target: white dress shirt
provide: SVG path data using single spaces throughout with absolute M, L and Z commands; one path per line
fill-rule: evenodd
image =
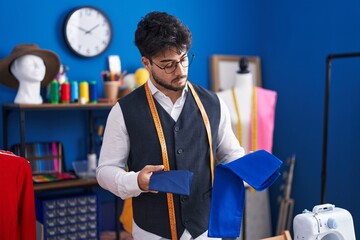
M 97 169 L 97 181 L 101 187 L 111 192 L 117 196 L 123 199 L 131 197 L 136 197 L 143 192 L 139 187 L 137 182 L 138 172 L 126 172 L 125 167 L 127 162 L 130 149 L 130 143 L 128 133 L 126 128 L 122 111 L 118 102 L 112 108 L 108 116 L 106 126 L 104 133 L 103 142 L 100 153 L 99 162 Z M 224 102 L 220 98 L 220 106 L 221 112 L 216 150 L 216 164 L 223 162 L 229 162 L 243 156 L 244 152 L 232 130 L 229 111 Z M 153 96 L 158 102 L 169 114 L 176 122 L 183 108 L 186 99 L 187 85 L 184 89 L 180 98 L 173 104 L 171 99 L 165 95 L 154 86 L 149 79 L 147 83 Z M 143 230 L 136 225 L 133 220 L 132 234 L 135 239 L 144 240 L 162 240 L 164 238 Z M 180 239 L 183 240 L 188 240 L 192 239 L 189 232 L 186 229 Z M 202 240 L 209 239 L 206 232 L 195 240 Z

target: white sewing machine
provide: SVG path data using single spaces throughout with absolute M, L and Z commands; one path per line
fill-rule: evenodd
M 356 240 L 352 216 L 347 210 L 340 208 L 335 207 L 335 205 L 329 204 L 322 204 L 314 207 L 312 211 L 304 210 L 302 214 L 296 215 L 293 222 L 294 234 L 294 240 Z

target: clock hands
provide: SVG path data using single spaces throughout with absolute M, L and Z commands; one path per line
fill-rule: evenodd
M 86 34 L 92 34 L 90 33 L 100 25 L 98 24 L 89 30 L 84 33 Z
M 83 31 L 85 35 L 87 34 L 91 34 L 92 31 L 98 27 L 99 27 L 99 24 L 96 25 L 90 29 L 88 30 L 85 29 L 79 26 L 73 25 L 76 27 L 82 31 Z
M 73 25 L 82 31 L 85 32 L 86 35 L 87 30 L 79 26 L 77 26 Z

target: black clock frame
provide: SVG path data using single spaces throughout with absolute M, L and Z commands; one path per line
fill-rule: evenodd
M 64 21 L 63 28 L 63 36 L 66 44 L 73 53 L 78 56 L 84 58 L 91 58 L 99 56 L 107 50 L 111 44 L 113 36 L 113 27 L 109 17 L 104 11 L 96 7 L 92 6 L 85 5 L 85 6 L 76 7 L 68 13 Z M 77 11 L 85 8 L 89 8 L 95 10 L 99 12 L 104 16 L 109 24 L 110 31 L 110 35 L 109 42 L 105 48 L 100 52 L 98 54 L 89 56 L 81 54 L 72 47 L 66 35 L 66 28 L 69 20 L 72 15 Z

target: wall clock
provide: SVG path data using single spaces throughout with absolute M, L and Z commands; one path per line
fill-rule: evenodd
M 88 6 L 84 6 L 75 9 L 70 12 L 67 17 L 64 24 L 64 37 L 67 44 L 73 52 L 79 56 L 86 57 L 94 57 L 99 55 L 105 51 L 109 46 L 111 42 L 112 38 L 112 26 L 110 20 L 106 14 L 98 8 Z

